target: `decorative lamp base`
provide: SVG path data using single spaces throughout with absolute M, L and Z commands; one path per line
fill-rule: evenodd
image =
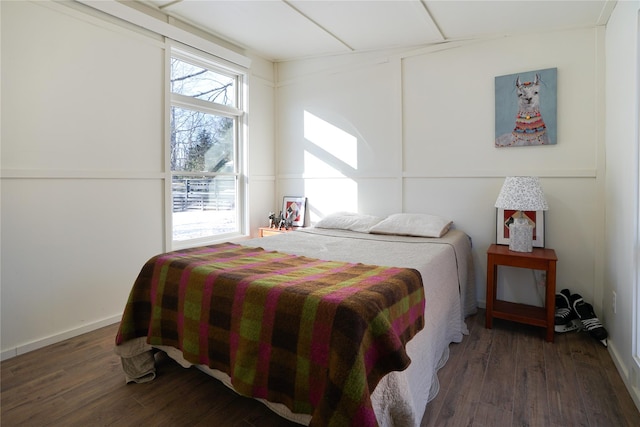
M 533 252 L 533 227 L 526 218 L 515 218 L 514 222 L 509 225 L 509 229 L 510 239 L 509 248 L 511 251 L 522 252 Z

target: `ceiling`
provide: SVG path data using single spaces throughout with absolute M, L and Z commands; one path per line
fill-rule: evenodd
M 168 15 L 195 26 L 260 56 L 276 62 L 312 57 L 397 48 L 416 47 L 454 41 L 600 26 L 605 25 L 615 5 L 613 0 L 528 0 L 494 1 L 366 0 L 145 0 L 141 2 L 160 10 Z

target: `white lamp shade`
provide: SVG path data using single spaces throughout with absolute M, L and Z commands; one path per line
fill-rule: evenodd
M 495 207 L 505 209 L 523 211 L 531 211 L 548 210 L 548 205 L 538 177 L 521 177 L 506 177 L 501 190 L 495 204 Z

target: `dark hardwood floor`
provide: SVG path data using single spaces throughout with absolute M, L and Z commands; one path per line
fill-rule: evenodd
M 495 319 L 491 330 L 484 328 L 485 310 L 466 320 L 471 334 L 459 344 L 450 344 L 450 359 L 439 373 L 441 388 L 435 399 L 427 406 L 421 426 L 522 426 L 569 427 L 578 426 L 605 427 L 640 426 L 640 414 L 620 377 L 606 348 L 585 332 L 556 334 L 554 343 L 544 342 L 544 329 Z
M 467 320 L 471 333 L 462 343 L 450 345 L 450 360 L 440 371 L 440 393 L 426 408 L 422 426 L 636 426 L 640 426 L 640 415 L 615 368 L 606 349 L 584 333 L 557 334 L 555 344 L 547 343 L 542 339 L 542 329 L 496 320 L 492 331 L 484 328 L 484 310 Z M 158 377 L 149 384 L 125 384 L 118 357 L 112 351 L 117 324 L 2 362 L 1 367 L 0 421 L 3 426 L 129 426 L 138 425 L 161 426 L 242 426 L 247 427 L 296 426 L 272 413 L 261 403 L 239 396 L 217 381 L 194 369 L 184 369 L 168 358 L 158 355 Z

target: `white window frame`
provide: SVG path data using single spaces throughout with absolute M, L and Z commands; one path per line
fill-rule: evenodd
M 236 238 L 248 236 L 247 226 L 248 222 L 247 155 L 246 145 L 247 137 L 247 116 L 246 111 L 248 86 L 247 79 L 248 74 L 247 69 L 217 57 L 195 49 L 172 40 L 167 40 L 165 54 L 165 157 L 164 161 L 165 179 L 165 241 L 166 247 L 172 250 L 221 242 Z M 235 156 L 234 160 L 237 164 L 235 173 L 217 173 L 211 175 L 226 176 L 235 176 L 237 184 L 236 199 L 236 210 L 238 229 L 234 232 L 215 235 L 200 238 L 177 241 L 173 239 L 173 205 L 172 182 L 174 174 L 200 176 L 205 175 L 200 173 L 180 172 L 175 172 L 171 170 L 170 158 L 171 154 L 171 133 L 170 114 L 173 106 L 190 108 L 209 114 L 220 115 L 236 119 L 235 134 Z M 216 104 L 171 92 L 171 60 L 172 56 L 206 68 L 226 74 L 237 76 L 236 95 L 237 108 L 220 104 Z

